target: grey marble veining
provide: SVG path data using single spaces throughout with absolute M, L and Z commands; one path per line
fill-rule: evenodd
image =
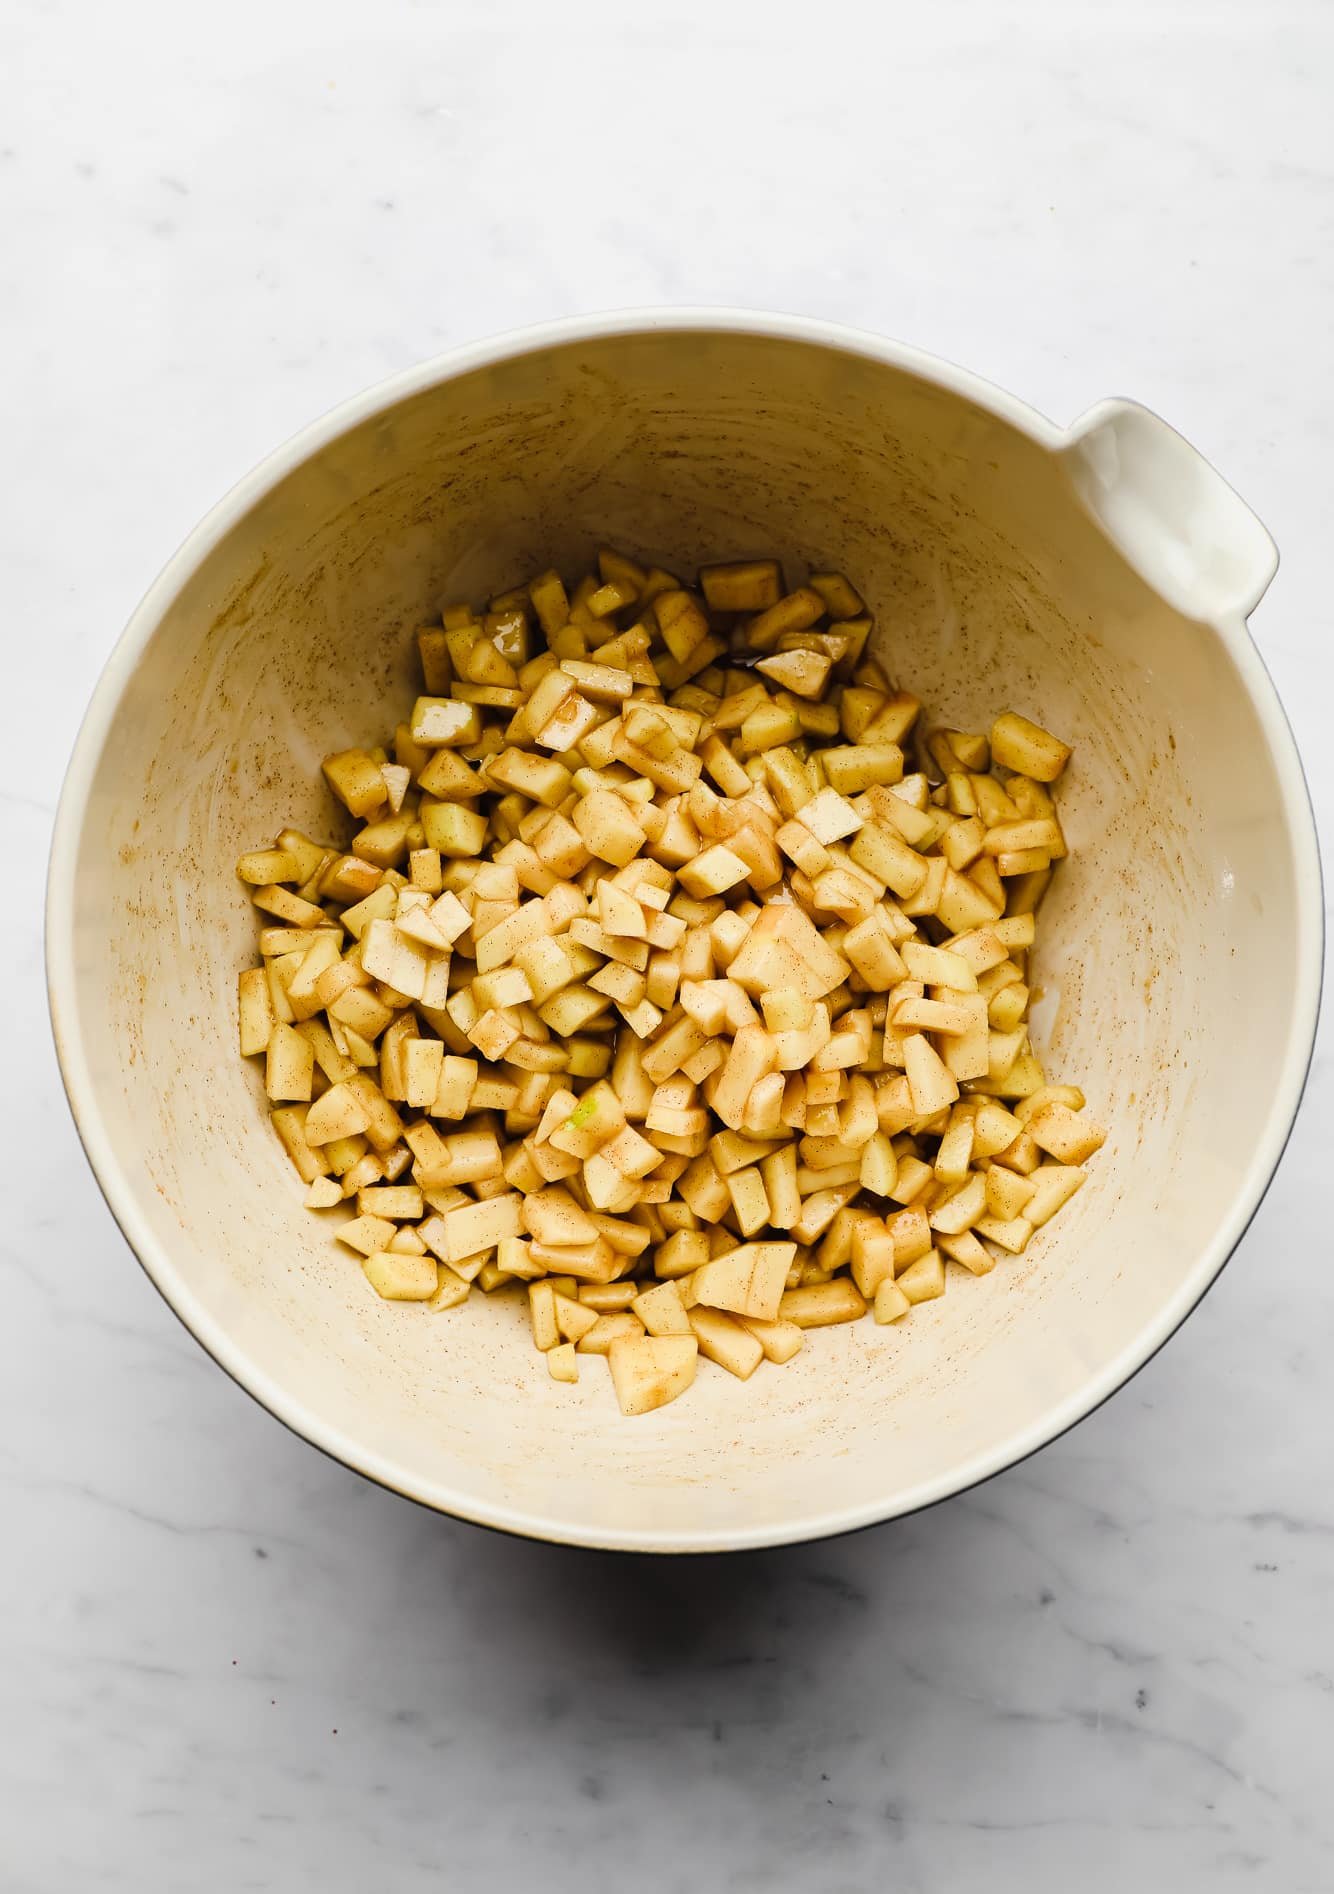
M 89 1179 L 60 1093 L 41 1000 L 40 907 L 50 815 L 85 698 L 136 596 L 200 513 L 269 446 L 346 393 L 457 340 L 569 310 L 669 299 L 792 307 L 895 333 L 978 368 L 1063 420 L 1108 392 L 1138 395 L 1209 452 L 1276 533 L 1285 563 L 1253 626 L 1302 742 L 1326 839 L 1334 816 L 1334 611 L 1329 562 L 1334 15 L 1317 3 L 987 8 L 667 6 L 234 1 L 223 13 L 57 0 L 0 21 L 0 321 L 6 349 L 0 526 L 10 709 L 0 767 L 7 872 L 8 1212 L 0 1229 L 0 1678 L 0 1888 L 7 1894 L 542 1887 L 932 1894 L 1246 1888 L 1320 1894 L 1334 1885 L 1334 1632 L 1329 1156 L 1334 1079 L 1327 1033 L 1281 1175 L 1231 1267 L 1179 1337 L 1123 1393 L 1061 1443 L 974 1494 L 897 1526 L 802 1551 L 673 1564 L 566 1553 L 453 1526 L 368 1487 L 286 1434 L 209 1364 L 137 1271 Z

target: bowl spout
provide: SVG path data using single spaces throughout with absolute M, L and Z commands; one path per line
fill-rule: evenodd
M 1245 619 L 1258 602 L 1277 570 L 1278 551 L 1262 522 L 1202 454 L 1152 411 L 1132 401 L 1113 399 L 1098 403 L 1073 424 L 1061 453 L 1082 501 L 1139 576 L 1180 612 L 1198 620 L 1223 624 Z

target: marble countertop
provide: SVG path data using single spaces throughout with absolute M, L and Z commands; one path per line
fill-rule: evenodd
M 794 8 L 480 0 L 104 7 L 58 0 L 10 9 L 0 33 L 0 305 L 7 356 L 0 533 L 14 718 L 0 756 L 0 805 L 12 896 L 4 979 L 21 1082 L 4 1096 L 10 1179 L 0 1241 L 0 1494 L 8 1552 L 0 1566 L 0 1886 L 8 1893 L 603 1888 L 1118 1894 L 1129 1886 L 1317 1892 L 1334 1886 L 1334 1726 L 1331 1241 L 1321 1193 L 1334 1121 L 1329 1033 L 1282 1171 L 1230 1270 L 1181 1334 L 1119 1398 L 1027 1465 L 929 1514 L 845 1541 L 731 1561 L 660 1563 L 564 1553 L 439 1520 L 363 1483 L 286 1434 L 208 1362 L 133 1265 L 84 1164 L 55 1073 L 43 1000 L 39 916 L 49 828 L 67 752 L 92 683 L 138 594 L 203 510 L 274 443 L 347 393 L 456 341 L 567 311 L 669 300 L 794 308 L 889 332 L 971 365 L 1063 421 L 1111 392 L 1146 400 L 1214 459 L 1276 533 L 1285 562 L 1253 625 L 1302 743 L 1327 844 L 1334 842 L 1334 609 L 1329 562 L 1334 15 L 1317 0 L 985 5 Z

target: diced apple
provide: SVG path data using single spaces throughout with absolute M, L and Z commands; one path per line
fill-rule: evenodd
M 699 1350 L 695 1336 L 667 1335 L 659 1336 L 621 1337 L 612 1342 L 607 1356 L 614 1387 L 622 1414 L 629 1416 L 645 1414 L 672 1402 L 687 1390 L 694 1380 Z
M 1026 1245 L 1078 1190 L 1105 1133 L 1085 1116 L 1083 1090 L 1048 1078 L 1030 1034 L 1038 905 L 1069 847 L 1051 785 L 1067 768 L 1070 747 L 1015 711 L 983 730 L 920 726 L 921 700 L 889 683 L 862 598 L 843 573 L 825 571 L 786 593 L 776 559 L 705 565 L 697 591 L 609 546 L 569 592 L 554 570 L 479 603 L 453 602 L 414 635 L 425 690 L 382 748 L 350 747 L 324 758 L 324 780 L 360 826 L 344 853 L 289 827 L 236 868 L 260 915 L 259 962 L 238 977 L 238 1040 L 243 1057 L 263 1053 L 274 1127 L 316 1209 L 355 1206 L 336 1231 L 381 1296 L 447 1310 L 521 1282 L 552 1379 L 574 1381 L 580 1353 L 606 1353 L 624 1412 L 648 1412 L 688 1386 L 700 1351 L 744 1380 L 762 1359 L 789 1361 L 809 1328 L 873 1317 L 887 1325 L 945 1291 L 947 1260 L 979 1278 Z

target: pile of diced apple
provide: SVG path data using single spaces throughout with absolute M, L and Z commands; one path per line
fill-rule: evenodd
M 571 594 L 553 570 L 476 611 L 456 605 L 416 634 L 425 688 L 385 749 L 349 749 L 325 757 L 327 785 L 358 826 L 344 848 L 289 829 L 238 864 L 261 914 L 260 964 L 239 975 L 240 1051 L 263 1057 L 273 1123 L 317 1210 L 354 1209 L 335 1229 L 380 1297 L 450 1310 L 471 1296 L 526 1286 L 533 1337 L 556 1381 L 576 1381 L 580 1356 L 604 1354 L 624 1413 L 657 1409 L 691 1385 L 700 1353 L 739 1378 L 794 1356 L 807 1329 L 873 1317 L 891 1324 L 945 1291 L 950 1264 L 975 1277 L 1026 1245 L 1084 1182 L 1083 1163 L 1103 1141 L 1076 1087 L 1048 1084 L 1027 1030 L 1037 909 L 1066 844 L 1051 790 L 1071 753 L 1063 742 L 1011 711 L 984 733 L 921 729 L 920 703 L 866 653 L 872 620 L 844 576 L 818 572 L 790 593 L 774 560 L 704 567 L 696 587 L 606 549 Z

